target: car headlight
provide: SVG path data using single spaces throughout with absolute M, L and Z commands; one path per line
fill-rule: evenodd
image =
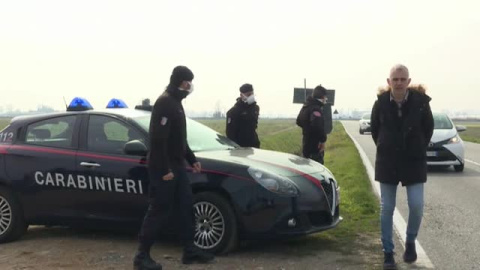
M 261 169 L 249 167 L 248 170 L 249 174 L 262 186 L 268 190 L 282 196 L 290 197 L 294 197 L 298 196 L 299 192 L 297 187 L 294 182 L 285 177 L 274 174 Z
M 461 139 L 460 138 L 458 135 L 458 134 L 456 135 L 449 140 L 448 143 L 449 144 L 459 143 Z

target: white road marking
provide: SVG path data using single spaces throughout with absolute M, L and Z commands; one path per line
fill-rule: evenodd
M 475 165 L 480 166 L 480 163 L 478 163 L 474 161 L 467 159 L 465 159 L 465 161 L 471 163 Z
M 346 133 L 347 133 L 354 143 L 361 157 L 363 163 L 366 169 L 371 183 L 375 191 L 378 198 L 380 199 L 380 183 L 374 180 L 374 169 L 365 152 L 358 142 L 356 140 L 345 128 Z M 407 225 L 405 220 L 400 213 L 396 207 L 395 209 L 393 219 L 395 231 L 401 240 L 401 244 L 405 250 L 406 232 Z M 416 261 L 415 265 L 428 269 L 434 269 L 433 263 L 431 262 L 422 246 L 420 244 L 418 240 L 416 240 L 417 261 Z

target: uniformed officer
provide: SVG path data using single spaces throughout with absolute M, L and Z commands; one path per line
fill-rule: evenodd
M 226 133 L 227 137 L 243 147 L 253 147 L 260 148 L 260 143 L 256 131 L 258 122 L 259 112 L 259 107 L 256 103 L 254 92 L 254 90 L 251 84 L 243 84 L 240 88 L 240 96 L 234 106 L 227 112 Z
M 148 166 L 150 183 L 149 190 L 149 207 L 145 216 L 139 235 L 139 247 L 134 259 L 134 269 L 162 269 L 161 265 L 155 262 L 150 256 L 150 249 L 153 244 L 159 230 L 171 215 L 175 205 L 175 213 L 178 213 L 181 239 L 184 245 L 182 261 L 185 265 L 196 262 L 203 263 L 211 261 L 214 257 L 198 248 L 194 244 L 194 224 L 192 191 L 185 169 L 185 159 L 192 167 L 194 172 L 201 172 L 201 166 L 194 154 L 188 146 L 185 114 L 181 101 L 193 91 L 192 81 L 194 76 L 191 70 L 184 66 L 178 66 L 173 69 L 169 84 L 164 92 L 155 102 L 151 116 L 149 135 L 150 141 L 150 149 L 148 159 Z
M 327 137 L 324 126 L 323 106 L 326 102 L 326 89 L 320 85 L 313 90 L 312 95 L 308 97 L 305 103 L 300 111 L 296 121 L 297 125 L 302 128 L 303 140 L 303 156 L 314 160 L 322 164 L 324 163 L 324 156 L 325 144 Z

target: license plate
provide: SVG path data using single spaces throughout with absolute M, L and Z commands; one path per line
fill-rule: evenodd
M 438 155 L 436 151 L 427 151 L 426 153 L 427 157 L 436 157 Z

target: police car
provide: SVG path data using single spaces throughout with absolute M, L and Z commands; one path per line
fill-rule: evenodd
M 426 153 L 427 157 L 427 164 L 430 166 L 453 166 L 454 170 L 461 173 L 464 169 L 464 162 L 465 164 L 464 155 L 465 149 L 463 141 L 458 134 L 458 132 L 466 131 L 466 127 L 459 125 L 456 126 L 446 114 L 442 113 L 433 113 L 434 123 L 434 131 Z
M 107 109 L 94 111 L 86 99 L 75 98 L 66 111 L 40 115 L 16 117 L 0 134 L 0 243 L 16 240 L 25 233 L 29 225 L 102 226 L 139 228 L 148 204 L 148 182 L 146 164 L 148 148 L 148 131 L 151 113 L 146 110 L 130 109 L 120 100 L 112 100 Z M 195 174 L 187 167 L 195 200 L 194 209 L 196 221 L 195 245 L 210 252 L 225 252 L 234 249 L 239 240 L 305 235 L 336 227 L 342 219 L 339 214 L 339 187 L 332 173 L 319 163 L 290 154 L 251 148 L 241 148 L 229 139 L 193 120 L 187 119 L 189 145 L 202 165 L 202 173 Z M 172 223 L 161 230 L 166 233 L 175 232 L 176 224 Z

